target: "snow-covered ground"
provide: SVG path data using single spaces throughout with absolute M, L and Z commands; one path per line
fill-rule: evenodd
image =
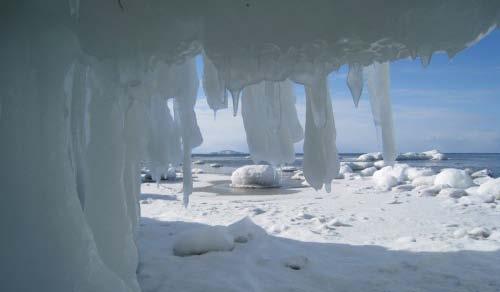
M 142 185 L 141 206 L 142 216 L 138 238 L 140 253 L 139 280 L 144 292 L 159 291 L 416 291 L 500 291 L 500 205 L 494 199 L 487 204 L 471 195 L 455 199 L 449 195 L 423 196 L 420 187 L 413 189 L 406 183 L 386 192 L 376 187 L 374 178 L 348 174 L 345 179 L 334 180 L 331 193 L 316 191 L 309 187 L 269 189 L 230 189 L 230 176 L 214 174 L 197 174 L 194 178 L 194 191 L 187 209 L 182 204 L 182 182 L 146 183 Z M 174 255 L 174 245 L 180 255 L 197 254 L 202 255 L 180 256 Z M 209 227 L 214 225 L 229 226 L 213 228 Z

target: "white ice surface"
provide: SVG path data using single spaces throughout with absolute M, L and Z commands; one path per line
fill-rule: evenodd
M 291 189 L 283 193 L 278 189 L 266 190 L 266 195 L 249 193 L 234 195 L 218 192 L 215 183 L 229 180 L 227 175 L 201 174 L 196 184 L 198 191 L 191 195 L 190 209 L 184 209 L 181 202 L 181 184 L 162 184 L 159 189 L 153 184 L 143 184 L 140 250 L 142 255 L 139 273 L 139 281 L 144 291 L 160 292 L 165 291 L 311 291 L 451 291 L 497 291 L 500 285 L 497 275 L 500 271 L 500 238 L 497 234 L 500 227 L 500 208 L 495 204 L 471 200 L 465 205 L 456 199 L 442 196 L 422 197 L 414 190 L 380 191 L 375 188 L 370 178 L 334 180 L 331 193 L 317 192 L 312 188 Z M 173 255 L 173 245 L 185 231 L 207 228 L 207 225 L 223 225 L 237 240 L 232 251 L 207 253 L 200 256 L 180 257 Z M 248 216 L 244 224 L 236 221 Z

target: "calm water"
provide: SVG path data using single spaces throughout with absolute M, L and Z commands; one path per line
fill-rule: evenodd
M 492 154 L 462 153 L 446 153 L 448 159 L 441 161 L 419 160 L 421 161 L 405 161 L 401 162 L 417 167 L 429 167 L 437 171 L 444 168 L 469 168 L 475 171 L 487 168 L 493 172 L 494 177 L 500 177 L 500 153 Z M 246 165 L 254 164 L 247 154 L 220 155 L 202 154 L 195 154 L 192 161 L 199 160 L 203 160 L 205 164 L 192 166 L 206 171 L 204 172 L 215 173 L 230 174 L 237 168 Z M 356 159 L 360 154 L 340 154 L 341 161 L 351 161 Z M 295 162 L 291 164 L 301 169 L 303 156 L 299 153 Z M 209 167 L 213 163 L 218 163 L 224 167 L 218 168 Z

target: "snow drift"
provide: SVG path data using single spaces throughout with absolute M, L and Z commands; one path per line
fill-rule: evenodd
M 389 88 L 389 61 L 418 56 L 426 66 L 434 52 L 445 51 L 450 57 L 479 40 L 497 25 L 500 3 L 492 0 L 464 1 L 447 1 L 437 5 L 431 1 L 288 1 L 284 10 L 282 1 L 146 1 L 8 0 L 2 2 L 0 13 L 0 34 L 3 44 L 0 48 L 0 158 L 2 162 L 0 192 L 5 195 L 0 213 L 3 233 L 8 234 L 1 244 L 3 266 L 8 267 L 0 284 L 4 291 L 140 291 L 136 277 L 138 258 L 135 241 L 139 212 L 140 162 L 151 161 L 153 175 L 169 166 L 182 164 L 185 205 L 192 191 L 191 150 L 203 142 L 194 110 L 199 83 L 194 56 L 204 54 L 203 84 L 209 106 L 215 111 L 225 108 L 230 94 L 236 112 L 243 91 L 246 126 L 260 128 L 257 118 L 264 118 L 272 132 L 248 134 L 249 143 L 256 143 L 251 156 L 277 163 L 289 160 L 290 145 L 301 138 L 301 129 L 297 128 L 292 96 L 286 92 L 291 80 L 305 87 L 307 103 L 304 149 L 304 176 L 314 188 L 329 188 L 339 169 L 335 142 L 336 136 L 332 105 L 326 77 L 344 63 L 350 66 L 348 82 L 356 105 L 366 76 L 375 125 L 381 128 L 384 155 L 390 165 L 395 155 Z M 258 114 L 248 96 L 259 97 L 262 92 L 245 92 L 250 85 L 263 86 L 266 98 L 261 106 L 270 113 Z M 277 146 L 287 151 L 274 159 Z M 18 275 L 31 275 L 29 282 Z M 274 133 L 284 141 L 274 139 L 269 133 Z

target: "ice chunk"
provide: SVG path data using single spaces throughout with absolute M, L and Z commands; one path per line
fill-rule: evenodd
M 347 78 L 347 83 L 351 93 L 355 106 L 358 107 L 360 97 L 361 97 L 363 86 L 363 68 L 360 64 L 356 63 L 349 65 L 349 70 Z
M 275 168 L 269 165 L 249 165 L 238 168 L 234 171 L 231 176 L 231 187 L 248 188 L 275 187 L 280 186 L 280 177 Z
M 389 165 L 393 164 L 396 158 L 396 149 L 393 131 L 392 109 L 390 96 L 389 92 L 390 88 L 390 80 L 389 63 L 378 63 L 376 62 L 365 68 L 365 73 L 367 76 L 368 89 L 374 122 L 376 127 L 380 127 L 382 135 L 383 153 L 384 159 Z
M 377 172 L 377 168 L 375 167 L 370 167 L 368 168 L 367 168 L 361 171 L 360 174 L 363 176 L 372 176 L 375 172 L 376 170 Z
M 486 177 L 490 177 L 492 176 L 492 172 L 488 169 L 482 169 L 484 170 L 480 170 L 473 173 L 471 175 L 472 178 Z
M 173 253 L 177 256 L 188 256 L 204 254 L 208 252 L 231 251 L 234 247 L 234 239 L 225 226 L 204 226 L 202 227 L 197 227 L 187 231 L 185 231 L 178 235 L 173 244 Z
M 440 172 L 435 178 L 434 185 L 438 186 L 440 185 L 455 188 L 465 189 L 473 185 L 472 179 L 470 177 L 464 170 L 457 169 L 453 169 L 445 169 Z

